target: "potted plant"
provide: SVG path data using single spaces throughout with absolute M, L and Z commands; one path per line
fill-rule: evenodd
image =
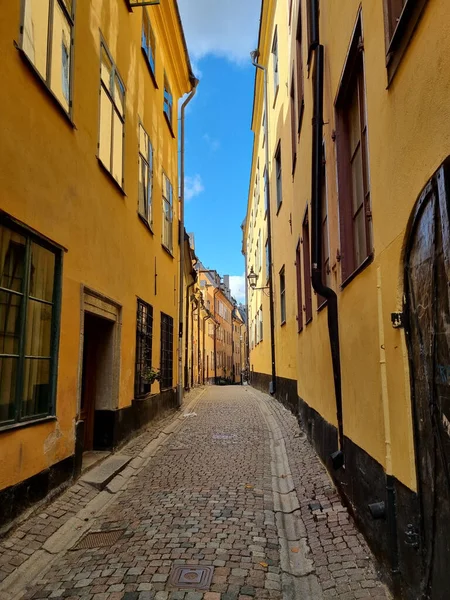
M 143 372 L 142 377 L 145 381 L 151 385 L 152 384 L 156 381 L 160 381 L 161 379 L 161 374 L 160 369 L 153 367 L 146 367 Z

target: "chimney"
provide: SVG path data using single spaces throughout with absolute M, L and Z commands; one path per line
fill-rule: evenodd
M 229 275 L 224 275 L 223 278 L 224 287 L 225 287 L 229 294 L 230 290 L 229 284 L 230 286 L 229 279 L 230 279 Z

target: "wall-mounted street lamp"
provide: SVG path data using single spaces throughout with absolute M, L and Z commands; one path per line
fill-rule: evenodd
M 256 287 L 258 276 L 254 271 L 253 266 L 252 266 L 248 275 L 247 276 L 248 281 L 250 286 L 253 290 L 270 290 L 270 286 L 258 287 Z

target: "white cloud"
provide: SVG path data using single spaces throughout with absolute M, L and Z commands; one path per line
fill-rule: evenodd
M 206 143 L 209 146 L 210 150 L 214 152 L 218 150 L 220 146 L 220 142 L 216 139 L 213 138 L 207 133 L 203 135 L 203 139 Z
M 198 174 L 192 176 L 185 176 L 185 200 L 189 201 L 196 196 L 197 196 L 204 191 L 203 183 L 200 175 Z
M 232 296 L 239 302 L 245 303 L 245 274 L 240 276 L 230 275 L 230 287 Z
M 209 54 L 225 57 L 236 63 L 250 62 L 249 53 L 256 47 L 260 12 L 261 0 L 178 0 L 181 15 L 189 51 L 192 58 L 197 61 Z

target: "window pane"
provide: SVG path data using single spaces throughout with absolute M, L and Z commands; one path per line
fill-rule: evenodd
M 120 114 L 122 117 L 124 114 L 124 102 L 125 90 L 122 82 L 116 72 L 114 80 L 114 100 Z
M 350 157 L 351 155 L 352 157 L 356 147 L 360 140 L 360 136 L 361 128 L 360 120 L 359 103 L 358 96 L 357 81 L 355 81 L 355 88 L 352 95 L 350 101 L 348 114 L 349 124 Z
M 359 147 L 354 157 L 351 165 L 352 173 L 352 214 L 354 215 L 363 203 L 364 199 L 363 169 L 362 162 L 362 156 L 361 147 Z
M 46 357 L 50 356 L 51 345 L 52 313 L 52 307 L 37 301 L 29 300 L 27 310 L 25 346 L 25 356 L 37 356 Z
M 147 208 L 148 208 L 147 200 L 148 196 L 148 166 L 141 156 L 139 160 L 139 213 L 148 220 L 148 216 L 149 217 Z
M 5 292 L 0 292 L 0 354 L 18 354 L 19 350 L 20 316 L 20 309 L 22 301 L 22 297 Z
M 123 154 L 123 123 L 118 115 L 114 110 L 113 120 L 114 118 L 113 129 L 113 158 L 112 173 L 115 179 L 122 185 Z
M 26 241 L 24 237 L 1 225 L 0 226 L 0 265 L 1 273 L 0 286 L 18 292 L 23 292 L 25 265 Z
M 0 423 L 14 419 L 14 414 L 16 391 L 17 372 L 18 364 L 18 359 L 14 358 L 0 358 Z
M 148 136 L 145 130 L 141 124 L 139 127 L 139 151 L 145 158 L 148 162 Z
M 112 75 L 112 63 L 106 50 L 102 44 L 101 49 L 101 78 L 110 93 L 111 93 L 111 89 L 112 81 L 111 83 Z
M 62 9 L 56 1 L 54 10 L 52 39 L 51 72 L 50 86 L 52 90 L 67 111 L 69 110 L 70 90 L 70 58 L 71 36 L 71 28 Z
M 47 48 L 48 32 L 49 10 L 49 0 L 26 0 L 25 4 L 23 37 L 23 49 L 43 78 L 46 79 L 47 61 Z
M 111 135 L 112 113 L 112 104 L 105 91 L 101 88 L 100 111 L 100 125 L 99 148 L 99 158 L 108 169 L 111 170 Z
M 69 14 L 72 15 L 73 15 L 73 0 L 62 0 L 63 4 L 65 4 L 66 7 Z
M 367 256 L 366 239 L 365 216 L 364 211 L 362 208 L 354 219 L 354 239 L 355 263 L 355 268 L 359 266 L 364 260 Z
M 24 367 L 24 383 L 23 396 L 21 408 L 21 417 L 30 417 L 35 415 L 46 414 L 49 412 L 50 389 L 50 360 L 42 359 L 26 359 Z
M 55 254 L 33 242 L 31 244 L 31 261 L 30 284 L 30 296 L 50 302 L 53 300 L 53 294 L 55 267 Z

